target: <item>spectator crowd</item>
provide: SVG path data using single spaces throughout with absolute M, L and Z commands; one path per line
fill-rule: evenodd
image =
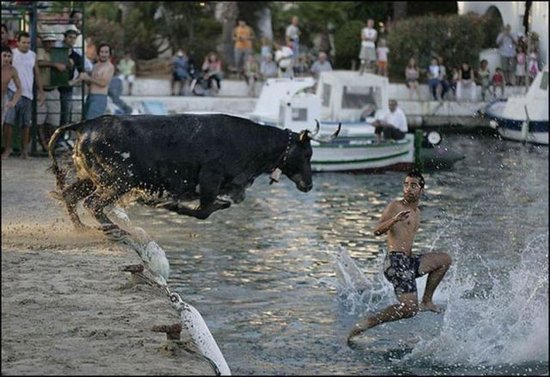
M 2 24 L 2 122 L 5 148 L 1 158 L 7 158 L 12 152 L 12 140 L 13 127 L 20 127 L 22 138 L 22 156 L 27 157 L 32 114 L 33 88 L 35 82 L 38 107 L 37 128 L 40 147 L 46 152 L 49 138 L 57 127 L 71 122 L 73 109 L 73 92 L 75 87 L 82 88 L 86 98 L 83 113 L 83 119 L 92 119 L 105 113 L 109 96 L 121 113 L 130 114 L 133 110 L 120 98 L 127 87 L 127 94 L 131 96 L 136 77 L 136 63 L 130 51 L 125 51 L 121 59 L 116 61 L 110 45 L 82 35 L 82 12 L 73 9 L 64 22 L 49 23 L 44 14 L 38 13 L 36 52 L 31 50 L 31 35 L 24 31 L 11 31 L 6 24 Z M 214 50 L 210 52 L 198 63 L 183 47 L 178 49 L 170 62 L 170 81 L 171 95 L 185 95 L 188 90 L 201 86 L 211 94 L 221 90 L 224 72 L 230 72 L 246 82 L 249 96 L 255 97 L 257 82 L 273 78 L 311 76 L 318 80 L 320 73 L 333 70 L 333 58 L 329 51 L 309 49 L 301 43 L 300 19 L 293 15 L 284 33 L 273 41 L 263 36 L 257 43 L 254 30 L 242 19 L 238 20 L 232 34 L 234 57 L 227 68 Z M 486 101 L 506 94 L 506 87 L 513 85 L 529 85 L 540 70 L 537 46 L 528 46 L 525 36 L 512 34 L 510 25 L 505 25 L 495 40 L 501 64 L 491 73 L 487 59 L 482 59 L 475 67 L 466 62 L 454 67 L 447 67 L 441 56 L 431 56 L 429 66 L 418 67 L 419 56 L 410 57 L 403 78 L 409 92 L 409 99 L 477 101 L 477 86 L 481 89 L 481 100 Z M 368 19 L 359 34 L 358 75 L 369 73 L 388 76 L 392 53 L 387 37 L 390 31 L 381 21 L 375 29 L 375 20 Z M 420 82 L 428 84 L 430 98 L 420 98 Z M 64 149 L 61 142 L 56 148 Z M 64 51 L 61 57 L 56 50 Z M 255 54 L 255 45 L 260 47 Z

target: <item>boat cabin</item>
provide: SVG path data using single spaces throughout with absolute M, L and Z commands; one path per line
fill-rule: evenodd
M 334 132 L 334 126 L 340 122 L 344 125 L 342 135 L 347 133 L 346 125 L 363 125 L 372 128 L 368 123 L 373 120 L 375 115 L 382 111 L 388 111 L 388 93 L 389 83 L 387 78 L 368 73 L 361 75 L 356 71 L 331 71 L 321 73 L 317 84 L 311 77 L 295 78 L 268 79 L 264 85 L 253 113 L 249 114 L 249 118 L 265 124 L 288 128 L 294 131 L 299 131 L 305 129 L 314 129 L 316 120 L 321 121 L 321 132 Z

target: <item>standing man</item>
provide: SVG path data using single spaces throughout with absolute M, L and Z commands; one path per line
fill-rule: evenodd
M 373 71 L 374 64 L 376 61 L 376 47 L 375 43 L 377 39 L 377 32 L 374 28 L 374 19 L 367 19 L 367 26 L 361 30 L 361 48 L 359 56 L 360 62 L 360 75 L 362 75 L 366 69 L 371 72 Z
M 85 109 L 85 120 L 96 118 L 104 114 L 107 106 L 108 88 L 114 74 L 115 69 L 114 65 L 110 62 L 111 50 L 110 46 L 106 43 L 102 43 L 98 46 L 99 60 L 94 66 L 90 75 L 86 73 L 82 73 L 77 80 L 85 82 L 89 84 L 89 93 L 86 100 Z
M 420 255 L 412 255 L 413 242 L 420 225 L 420 211 L 418 207 L 420 198 L 423 191 L 425 182 L 423 177 L 418 171 L 411 171 L 405 178 L 403 188 L 403 198 L 394 200 L 387 205 L 374 231 L 375 237 L 387 233 L 387 255 L 384 264 L 384 275 L 392 284 L 399 303 L 392 305 L 377 313 L 362 320 L 355 324 L 347 339 L 349 344 L 351 338 L 371 328 L 383 323 L 413 317 L 419 311 L 432 311 L 440 314 L 441 309 L 432 303 L 432 299 L 434 292 L 452 263 L 451 257 L 447 253 L 439 252 L 428 253 Z M 425 291 L 419 306 L 415 279 L 428 273 Z
M 12 51 L 8 45 L 3 44 L 1 48 L 2 80 L 2 94 L 1 101 L 2 105 L 1 114 L 1 121 L 0 125 L 4 123 L 4 118 L 6 110 L 15 106 L 21 97 L 21 83 L 16 69 L 12 65 Z M 10 93 L 8 97 L 8 86 L 11 80 L 13 80 L 17 89 L 15 93 Z
M 246 21 L 242 20 L 238 20 L 238 25 L 234 28 L 233 32 L 234 50 L 235 66 L 239 75 L 243 75 L 243 70 L 244 64 L 247 60 L 248 55 L 252 53 L 252 40 L 255 38 L 253 30 L 247 25 Z
M 300 36 L 301 32 L 298 26 L 299 20 L 298 16 L 293 16 L 291 20 L 291 24 L 287 26 L 285 34 L 287 42 L 290 43 L 289 46 L 292 49 L 294 58 L 293 65 L 294 69 L 298 66 L 299 50 L 299 44 Z
M 496 43 L 499 48 L 499 54 L 501 58 L 501 67 L 503 71 L 506 84 L 507 83 L 511 83 L 508 85 L 513 85 L 515 82 L 515 73 L 516 51 L 517 40 L 511 33 L 511 27 L 508 23 L 502 30 L 500 34 L 497 36 Z
M 60 115 L 61 111 L 60 96 L 57 86 L 53 84 L 51 78 L 53 69 L 59 72 L 66 72 L 68 68 L 67 62 L 57 62 L 53 61 L 52 50 L 55 46 L 56 38 L 52 33 L 46 34 L 41 37 L 43 47 L 37 49 L 37 59 L 41 80 L 45 94 L 46 99 L 43 105 L 39 106 L 37 112 L 37 127 L 40 145 L 45 153 L 48 149 L 47 147 L 50 136 L 60 125 Z M 68 57 L 65 59 L 68 61 Z
M 136 66 L 135 61 L 131 57 L 130 52 L 126 51 L 124 55 L 123 59 L 121 59 L 117 66 L 123 83 L 126 82 L 128 83 L 128 95 L 131 96 L 132 94 L 132 90 L 133 84 L 135 80 Z
M 381 134 L 383 134 L 384 140 L 399 140 L 403 139 L 408 131 L 408 126 L 406 117 L 404 113 L 397 105 L 397 101 L 393 99 L 389 101 L 389 112 L 383 115 L 380 119 L 376 119 L 372 124 L 375 128 L 375 133 L 377 138 L 377 142 L 380 143 L 381 139 Z
M 64 39 L 63 41 L 64 47 L 68 48 L 68 53 L 69 57 L 68 62 L 69 81 L 77 78 L 79 74 L 84 72 L 84 64 L 82 56 L 75 51 L 74 47 L 76 40 L 79 35 L 78 29 L 73 25 L 69 25 L 64 34 Z M 73 87 L 69 85 L 57 87 L 60 94 L 61 113 L 60 120 L 60 125 L 64 125 L 70 123 L 71 119 L 73 99 Z
M 30 50 L 31 44 L 31 40 L 30 35 L 23 31 L 18 34 L 18 47 L 12 50 L 13 56 L 12 64 L 16 69 L 20 79 L 21 83 L 22 96 L 15 106 L 6 110 L 4 127 L 5 149 L 2 155 L 2 159 L 6 158 L 12 153 L 12 139 L 13 125 L 18 124 L 22 129 L 22 144 L 21 157 L 25 159 L 28 157 L 28 147 L 30 139 L 30 129 L 32 122 L 33 81 L 36 81 L 38 92 L 38 101 L 41 105 L 44 101 L 44 95 L 41 78 L 38 69 L 37 58 L 36 53 Z M 9 83 L 8 92 L 15 93 L 17 89 L 13 81 Z

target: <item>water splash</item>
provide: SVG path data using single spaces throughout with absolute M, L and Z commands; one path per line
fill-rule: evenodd
M 503 364 L 515 364 L 525 362 L 548 362 L 549 349 L 548 342 L 548 234 L 542 234 L 533 238 L 521 252 L 521 259 L 509 273 L 491 273 L 499 266 L 492 265 L 479 258 L 487 272 L 478 274 L 468 265 L 460 264 L 460 260 L 455 262 L 454 273 L 449 277 L 451 284 L 447 286 L 448 304 L 440 333 L 433 338 L 420 340 L 412 352 L 402 360 L 407 363 L 426 362 L 458 366 L 497 366 Z M 490 289 L 480 289 L 487 286 L 488 281 Z
M 350 256 L 346 248 L 340 246 L 335 256 L 335 267 L 337 280 L 335 286 L 338 295 L 338 299 L 348 314 L 361 314 L 367 311 L 372 311 L 376 310 L 380 307 L 390 305 L 393 297 L 393 290 L 391 284 L 387 282 L 382 272 L 369 275 L 364 274 Z M 382 266 L 380 265 L 377 271 L 382 271 Z

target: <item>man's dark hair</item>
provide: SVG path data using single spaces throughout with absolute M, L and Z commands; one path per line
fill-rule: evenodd
M 29 33 L 24 31 L 20 31 L 17 36 L 17 40 L 20 41 L 22 37 L 29 38 L 30 38 L 30 34 Z
M 112 48 L 111 47 L 108 43 L 104 42 L 103 42 L 98 45 L 97 50 L 98 54 L 102 47 L 106 47 L 105 46 L 109 48 L 109 52 L 110 56 L 113 56 L 112 52 Z
M 76 14 L 82 14 L 82 11 L 77 9 L 75 9 L 70 12 L 69 19 L 72 21 L 74 18 Z
M 1 48 L 1 52 L 4 53 L 4 52 L 12 54 L 12 52 L 11 48 L 7 45 L 2 45 Z
M 419 170 L 413 169 L 407 175 L 407 177 L 411 177 L 416 178 L 419 180 L 420 187 L 423 188 L 424 188 L 425 182 L 424 178 L 420 172 Z

